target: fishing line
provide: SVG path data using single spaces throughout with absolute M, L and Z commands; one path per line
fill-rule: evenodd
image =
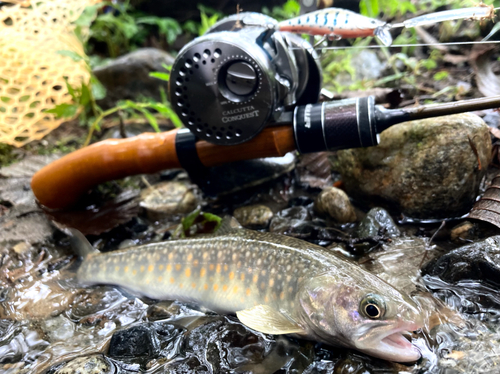
M 414 47 L 437 46 L 452 46 L 459 45 L 492 44 L 499 44 L 500 41 L 473 41 L 469 42 L 457 42 L 435 43 L 428 43 L 406 44 L 396 44 L 388 46 L 375 45 L 361 46 L 337 46 L 314 48 L 319 51 L 324 50 L 330 50 L 353 49 L 369 49 L 392 48 Z M 301 49 L 299 48 L 292 48 L 295 49 Z

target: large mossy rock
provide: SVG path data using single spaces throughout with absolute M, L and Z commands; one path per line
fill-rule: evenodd
M 469 211 L 477 196 L 480 182 L 485 174 L 491 155 L 492 146 L 487 126 L 481 118 L 472 114 L 461 114 L 409 122 L 390 127 L 380 135 L 380 144 L 376 147 L 348 150 L 339 152 L 338 167 L 349 195 L 359 200 L 371 203 L 384 203 L 410 217 L 422 219 L 436 219 L 461 216 Z

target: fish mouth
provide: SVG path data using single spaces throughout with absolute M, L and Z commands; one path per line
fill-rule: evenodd
M 397 327 L 383 333 L 378 332 L 377 336 L 373 336 L 373 338 L 368 340 L 362 339 L 364 342 L 357 342 L 363 344 L 357 344 L 358 349 L 371 355 L 377 357 L 391 361 L 398 362 L 414 362 L 420 359 L 421 355 L 420 350 L 409 341 L 403 334 L 409 331 L 413 331 L 418 329 L 417 324 L 413 324 L 404 326 Z

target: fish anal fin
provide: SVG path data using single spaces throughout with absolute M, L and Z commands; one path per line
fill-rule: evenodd
M 279 335 L 280 334 L 305 333 L 304 329 L 299 325 L 278 311 L 267 305 L 258 305 L 251 308 L 236 312 L 236 315 L 243 324 L 255 330 L 263 333 Z

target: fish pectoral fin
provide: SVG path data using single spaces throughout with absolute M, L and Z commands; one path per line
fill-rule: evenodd
M 299 325 L 278 311 L 266 305 L 258 305 L 251 308 L 236 312 L 236 315 L 243 324 L 257 331 L 265 333 L 278 335 L 281 334 L 304 333 L 304 329 Z

